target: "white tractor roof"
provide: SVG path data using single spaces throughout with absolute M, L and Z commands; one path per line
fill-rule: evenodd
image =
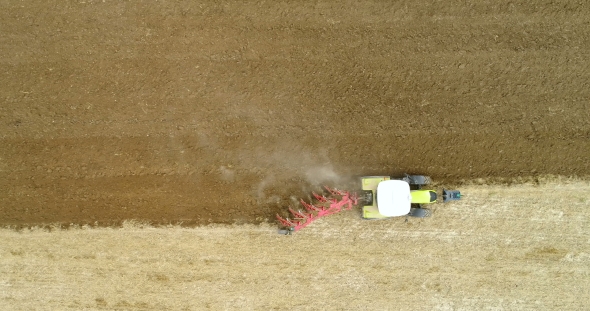
M 407 215 L 410 211 L 411 205 L 411 200 L 410 187 L 408 183 L 402 180 L 387 180 L 379 183 L 377 187 L 377 205 L 379 213 L 385 216 L 391 217 Z

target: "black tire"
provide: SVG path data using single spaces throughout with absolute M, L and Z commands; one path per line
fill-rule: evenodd
M 430 210 L 425 208 L 411 208 L 409 213 L 408 216 L 420 218 L 423 218 L 430 217 L 432 214 Z
M 429 176 L 417 175 L 407 175 L 406 178 L 407 179 L 406 181 L 411 185 L 415 185 L 420 186 L 427 185 L 431 183 L 431 179 Z

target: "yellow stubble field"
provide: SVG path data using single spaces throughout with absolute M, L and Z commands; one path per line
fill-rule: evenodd
M 275 224 L 251 225 L 216 225 L 192 228 L 174 226 L 157 228 L 128 221 L 122 228 L 96 228 L 0 230 L 0 310 L 351 310 L 584 310 L 590 300 L 590 247 L 588 197 L 590 182 L 556 179 L 541 184 L 499 185 L 469 185 L 462 187 L 463 201 L 437 205 L 432 218 L 423 220 L 400 218 L 376 221 L 361 220 L 357 212 L 352 211 L 325 218 L 290 236 L 277 235 Z

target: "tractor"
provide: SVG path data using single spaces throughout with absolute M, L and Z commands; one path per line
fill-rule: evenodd
M 433 190 L 421 189 L 425 186 L 431 183 L 430 177 L 421 175 L 406 175 L 402 178 L 393 178 L 389 176 L 365 176 L 361 178 L 362 193 L 360 197 L 363 205 L 361 209 L 362 218 L 367 219 L 381 219 L 400 216 L 407 216 L 423 218 L 431 216 L 431 210 L 424 206 L 430 204 L 437 202 L 438 196 L 437 192 Z M 443 202 L 447 202 L 460 199 L 462 194 L 457 190 L 449 190 L 443 189 L 442 194 Z
M 405 177 L 397 179 L 387 176 L 369 176 L 361 177 L 362 190 L 360 195 L 356 192 L 343 191 L 325 186 L 328 196 L 313 192 L 314 201 L 308 203 L 302 199 L 300 203 L 304 210 L 289 207 L 290 217 L 284 217 L 278 214 L 276 216 L 282 228 L 278 233 L 289 235 L 304 228 L 320 218 L 353 209 L 354 206 L 361 205 L 361 216 L 365 219 L 382 219 L 400 216 L 409 216 L 423 218 L 431 216 L 431 210 L 422 206 L 437 202 L 438 196 L 436 191 L 421 188 L 431 183 L 430 177 L 419 175 L 405 175 Z M 458 200 L 462 197 L 459 191 L 443 189 L 442 194 L 443 202 Z

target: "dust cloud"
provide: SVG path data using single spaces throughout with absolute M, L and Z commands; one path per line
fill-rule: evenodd
M 275 194 L 269 195 L 269 189 L 274 188 L 272 184 L 279 184 L 284 182 L 288 182 L 292 185 L 298 184 L 302 193 L 311 189 L 319 187 L 325 184 L 337 185 L 347 178 L 340 174 L 331 162 L 326 152 L 321 150 L 317 151 L 306 150 L 302 147 L 284 146 L 280 149 L 276 149 L 270 153 L 259 150 L 254 160 L 253 167 L 259 167 L 262 174 L 262 179 L 255 187 L 256 194 L 258 199 L 268 202 L 269 198 L 273 201 L 279 200 L 276 196 L 286 195 L 280 191 Z M 280 175 L 275 173 L 280 171 Z M 267 172 L 276 172 L 274 173 L 265 173 Z

